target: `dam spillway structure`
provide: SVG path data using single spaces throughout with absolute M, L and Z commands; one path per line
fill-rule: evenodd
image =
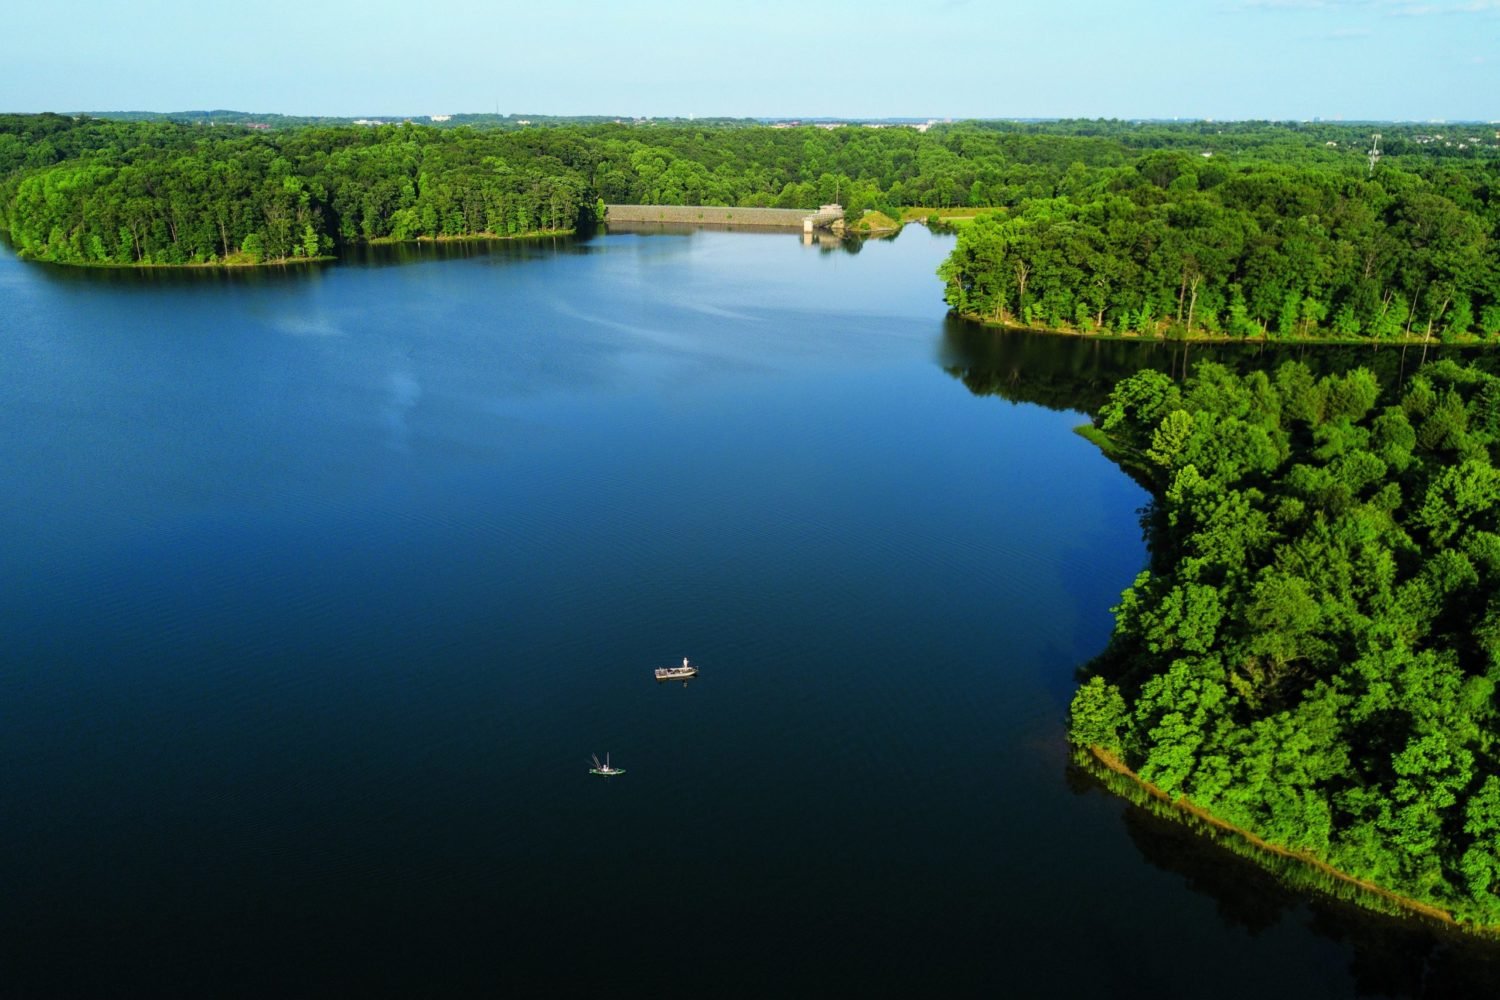
M 709 206 L 617 205 L 606 205 L 605 222 L 610 223 L 650 223 L 688 225 L 717 225 L 721 226 L 799 230 L 808 237 L 816 230 L 827 230 L 841 234 L 844 226 L 844 212 L 841 204 L 823 204 L 815 212 L 799 209 Z
M 841 205 L 836 203 L 821 205 L 817 212 L 807 216 L 803 220 L 803 236 L 811 236 L 815 229 L 829 229 L 841 235 L 844 228 L 844 211 Z

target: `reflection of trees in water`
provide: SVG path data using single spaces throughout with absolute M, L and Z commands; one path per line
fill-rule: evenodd
M 1466 997 L 1500 997 L 1500 942 L 1484 941 L 1413 920 L 1380 915 L 1347 902 L 1288 887 L 1273 874 L 1178 822 L 1134 804 L 1126 806 L 1121 818 L 1131 842 L 1148 865 L 1183 878 L 1187 889 L 1211 899 L 1224 926 L 1258 936 L 1289 919 L 1304 920 L 1309 931 L 1344 945 L 1351 951 L 1349 973 L 1359 996 Z M 1065 781 L 1074 794 L 1115 793 L 1085 767 L 1069 762 Z
M 366 266 L 384 266 L 485 257 L 501 261 L 523 261 L 558 252 L 579 249 L 586 245 L 586 239 L 567 236 L 529 236 L 510 238 L 479 238 L 436 241 L 432 240 L 379 244 L 354 244 L 340 248 L 341 262 Z
M 1032 402 L 1052 409 L 1096 412 L 1118 380 L 1145 368 L 1153 368 L 1179 378 L 1197 362 L 1210 359 L 1240 373 L 1258 369 L 1273 369 L 1289 359 L 1304 362 L 1317 375 L 1340 373 L 1359 367 L 1368 368 L 1386 389 L 1400 384 L 1423 360 L 1424 350 L 1417 345 L 1213 344 L 1160 341 L 1126 341 L 997 329 L 949 316 L 944 327 L 942 366 L 976 395 L 997 395 L 1014 402 Z M 1490 349 L 1433 348 L 1424 352 L 1427 360 L 1445 357 L 1471 362 L 1486 370 L 1500 372 L 1500 352 Z
M 333 261 L 291 262 L 254 266 L 122 266 L 100 267 L 65 265 L 28 259 L 24 264 L 28 271 L 45 281 L 68 288 L 105 287 L 132 289 L 232 287 L 256 287 L 297 282 L 310 283 L 320 280 L 326 268 L 336 266 Z

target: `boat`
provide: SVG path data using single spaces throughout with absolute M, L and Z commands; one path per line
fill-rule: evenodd
M 615 776 L 625 773 L 624 769 L 616 768 L 612 767 L 609 761 L 609 755 L 607 751 L 605 762 L 601 764 L 596 754 L 591 754 L 593 766 L 589 771 L 590 774 L 605 776 Z
M 654 673 L 656 681 L 681 680 L 685 681 L 698 675 L 700 669 L 689 662 L 688 658 L 684 657 L 681 665 L 654 669 Z

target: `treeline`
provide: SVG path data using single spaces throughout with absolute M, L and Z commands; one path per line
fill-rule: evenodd
M 947 301 L 958 313 L 1028 326 L 1106 333 L 1247 338 L 1463 338 L 1500 335 L 1500 270 L 1494 257 L 1500 226 L 1500 172 L 1486 162 L 1455 170 L 1431 169 L 1428 177 L 1389 166 L 1337 165 L 1255 164 L 1233 167 L 1178 152 L 1153 152 L 1122 168 L 1078 172 L 1049 197 L 1027 198 L 1003 213 L 982 217 L 961 231 L 955 251 L 941 269 Z
M 1122 596 L 1111 641 L 1072 703 L 1071 738 L 1118 755 L 1143 778 L 1278 846 L 1310 855 L 1390 890 L 1448 910 L 1464 921 L 1500 926 L 1500 748 L 1496 744 L 1500 642 L 1500 378 L 1446 360 L 1421 369 L 1385 404 L 1376 378 L 1364 369 L 1317 378 L 1299 362 L 1237 376 L 1217 364 L 1201 363 L 1183 384 L 1149 369 L 1121 381 L 1095 421 L 1108 451 L 1152 487 L 1155 497 L 1149 520 L 1152 564 Z
M 331 254 L 340 243 L 565 231 L 593 216 L 594 202 L 585 173 L 555 155 L 552 140 L 565 147 L 562 133 L 476 133 L 415 127 L 302 129 L 268 134 L 167 122 L 76 122 L 54 116 L 0 117 L 0 168 L 10 168 L 0 187 L 0 223 L 19 252 L 37 259 L 79 264 L 180 264 L 293 259 Z
M 1389 150 L 1371 182 L 1364 181 L 1367 128 L 1330 125 L 1079 122 L 939 124 L 924 132 L 904 127 L 783 128 L 740 124 L 554 124 L 505 130 L 414 125 L 285 127 L 263 132 L 229 124 L 0 115 L 0 225 L 29 257 L 76 263 L 187 263 L 328 253 L 349 242 L 555 231 L 592 221 L 598 202 L 809 208 L 837 200 L 855 217 L 872 208 L 897 218 L 905 207 L 1001 209 L 966 233 L 948 273 L 950 299 L 959 311 L 1124 329 L 1182 313 L 1191 328 L 1280 329 L 1292 294 L 1299 296 L 1289 328 L 1309 331 L 1337 321 L 1348 298 L 1354 320 L 1409 326 L 1454 325 L 1466 307 L 1477 325 L 1493 300 L 1492 263 L 1472 264 L 1495 237 L 1500 141 L 1438 141 L 1410 126 L 1386 127 Z M 1420 282 L 1405 271 L 1411 260 L 1390 248 L 1412 238 L 1419 243 Z M 1366 256 L 1351 262 L 1345 238 L 1376 231 Z M 1341 294 L 1351 268 L 1361 273 L 1354 297 Z M 1027 268 L 1024 293 L 1014 288 L 1017 259 Z M 1399 281 L 1361 289 L 1393 273 Z

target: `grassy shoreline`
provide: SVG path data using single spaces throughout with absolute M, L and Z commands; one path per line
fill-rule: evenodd
M 1500 926 L 1480 925 L 1457 920 L 1449 911 L 1430 903 L 1401 894 L 1337 868 L 1314 855 L 1281 847 L 1242 827 L 1229 823 L 1183 796 L 1174 799 L 1157 786 L 1142 778 L 1117 756 L 1098 744 L 1077 749 L 1074 761 L 1099 780 L 1108 790 L 1159 815 L 1184 824 L 1220 845 L 1255 863 L 1293 887 L 1312 890 L 1359 906 L 1364 909 L 1403 920 L 1415 920 L 1466 937 L 1500 941 Z
M 353 245 L 374 246 L 401 245 L 431 243 L 462 243 L 507 241 L 534 238 L 568 236 L 576 234 L 575 229 L 550 229 L 511 234 L 480 233 L 464 235 L 420 236 L 407 239 L 397 239 L 393 237 L 380 237 L 359 241 Z
M 23 253 L 16 253 L 20 259 L 53 266 L 96 270 L 194 270 L 249 269 L 293 266 L 337 262 L 339 258 L 332 255 L 320 255 L 313 257 L 294 257 L 256 262 L 240 259 L 186 262 L 177 264 L 146 262 L 125 263 L 90 261 L 59 261 L 32 257 Z
M 950 310 L 950 315 L 991 328 L 1091 340 L 1149 343 L 1267 346 L 1341 346 L 1457 348 L 1480 348 L 1496 346 L 1497 341 L 1474 337 L 1450 342 L 1414 335 L 1393 339 L 1317 337 L 1274 338 L 1266 335 L 1242 338 L 1221 334 L 1196 333 L 1182 336 L 1168 336 L 1164 333 L 1150 334 L 1087 331 L 1075 328 L 1060 328 L 1022 325 L 978 314 Z

